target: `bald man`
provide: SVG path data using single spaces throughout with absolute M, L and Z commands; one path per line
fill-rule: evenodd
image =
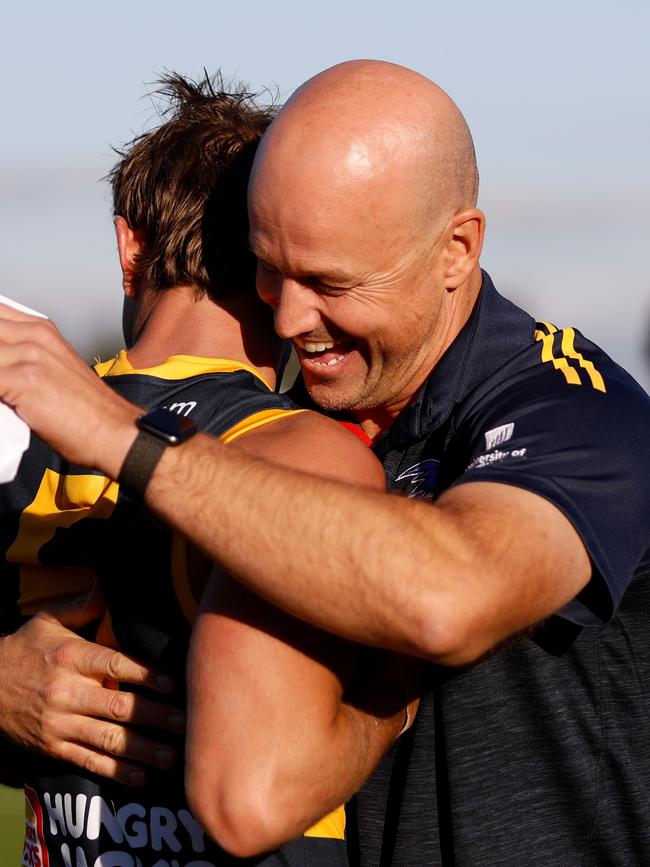
M 418 656 L 432 663 L 418 721 L 358 797 L 358 860 L 367 865 L 626 864 L 650 861 L 650 755 L 644 744 L 648 719 L 650 528 L 650 399 L 632 379 L 578 331 L 535 320 L 500 296 L 479 264 L 485 219 L 476 207 L 477 173 L 470 133 L 456 106 L 439 88 L 415 72 L 383 62 L 355 61 L 326 70 L 300 88 L 268 130 L 257 156 L 250 188 L 251 245 L 259 260 L 258 292 L 275 310 L 276 329 L 297 348 L 308 393 L 320 407 L 355 417 L 374 440 L 391 488 L 405 497 L 359 490 L 256 460 L 198 435 L 149 462 L 136 480 L 145 502 L 253 590 L 292 614 L 346 638 Z M 134 486 L 126 456 L 153 436 L 138 429 L 138 409 L 105 390 L 45 323 L 6 310 L 0 329 L 0 393 L 39 433 L 74 463 L 85 463 Z M 189 799 L 202 781 L 189 778 Z

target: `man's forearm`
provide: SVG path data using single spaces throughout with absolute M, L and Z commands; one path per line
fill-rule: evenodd
M 297 617 L 350 639 L 416 653 L 408 625 L 414 583 L 401 601 L 385 535 L 401 532 L 396 499 L 362 489 L 281 468 L 225 447 L 207 437 L 197 437 L 185 447 L 167 450 L 147 489 L 147 502 L 162 518 L 184 532 L 212 558 L 258 594 Z M 402 628 L 395 622 L 395 605 L 399 605 Z M 413 550 L 411 563 L 415 563 L 418 555 Z M 402 532 L 411 534 L 407 524 Z
M 574 530 L 558 510 L 535 495 L 509 486 L 476 483 L 452 490 L 437 505 L 395 497 L 281 468 L 225 447 L 201 435 L 184 446 L 166 452 L 147 489 L 147 503 L 167 521 L 178 528 L 252 590 L 297 617 L 349 639 L 450 664 L 463 664 L 480 656 L 504 638 L 540 620 L 570 600 L 589 579 L 589 562 Z M 508 528 L 518 528 L 523 515 L 532 527 L 525 540 L 511 538 Z

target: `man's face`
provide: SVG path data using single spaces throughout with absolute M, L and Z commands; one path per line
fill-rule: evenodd
M 305 189 L 302 196 L 277 195 L 278 185 L 253 184 L 250 202 L 251 246 L 258 258 L 257 286 L 260 297 L 274 308 L 276 331 L 295 344 L 308 390 L 317 403 L 325 409 L 349 409 L 359 414 L 377 407 L 393 417 L 409 402 L 436 362 L 445 324 L 445 294 L 442 277 L 441 247 L 434 234 L 429 237 L 409 226 L 408 215 L 369 194 L 362 201 L 335 191 L 325 197 Z

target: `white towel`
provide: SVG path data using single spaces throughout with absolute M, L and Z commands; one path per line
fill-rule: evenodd
M 0 400 L 0 483 L 7 483 L 14 479 L 21 461 L 23 454 L 29 446 L 30 436 L 30 430 L 27 424 L 19 418 L 13 409 Z M 16 302 L 0 294 L 0 302 L 21 311 L 44 318 L 42 314 Z

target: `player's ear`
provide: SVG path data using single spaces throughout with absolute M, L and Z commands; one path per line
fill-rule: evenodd
M 446 252 L 445 281 L 448 289 L 456 289 L 465 282 L 478 264 L 483 242 L 485 227 L 485 218 L 483 212 L 475 208 L 469 208 L 458 213 L 453 217 L 448 226 L 448 240 Z
M 123 217 L 118 215 L 114 217 L 114 223 L 116 235 L 119 259 L 123 276 L 123 288 L 127 297 L 134 298 L 137 293 L 134 277 L 135 270 L 134 265 L 142 248 L 140 232 L 131 228 Z

